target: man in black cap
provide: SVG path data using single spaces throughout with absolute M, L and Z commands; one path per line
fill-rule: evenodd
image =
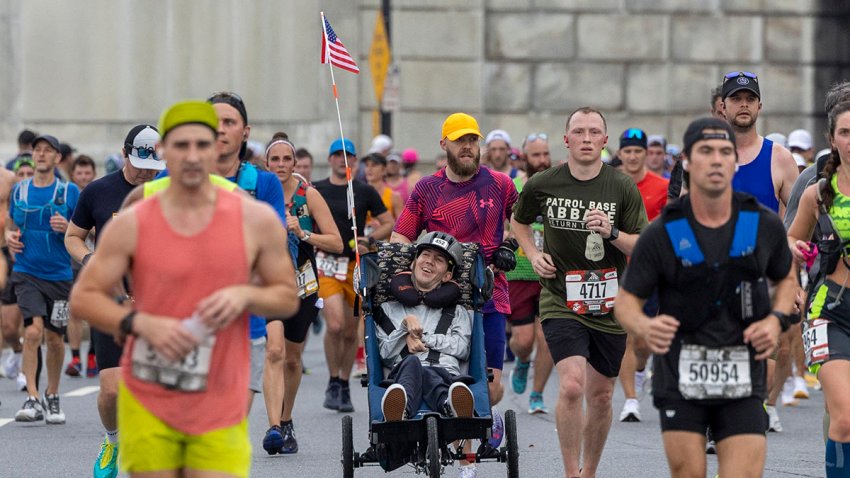
M 733 179 L 732 186 L 735 191 L 741 191 L 749 193 L 756 197 L 758 201 L 783 217 L 793 185 L 799 175 L 799 170 L 790 152 L 781 145 L 776 144 L 758 134 L 756 130 L 756 122 L 762 106 L 759 79 L 754 73 L 743 71 L 733 71 L 724 76 L 721 89 L 724 105 L 724 112 L 727 120 L 735 132 L 739 167 Z M 784 379 L 790 366 L 790 336 L 784 336 L 775 356 L 776 369 Z M 770 430 L 778 432 L 783 430 L 775 406 L 780 387 L 774 392 L 769 395 L 766 406 L 770 419 Z
M 16 258 L 11 279 L 19 308 L 22 312 L 25 331 L 23 357 L 23 372 L 26 378 L 28 396 L 22 408 L 15 415 L 15 421 L 31 422 L 45 420 L 50 424 L 65 424 L 65 414 L 60 410 L 58 390 L 64 354 L 63 338 L 68 318 L 67 300 L 72 283 L 72 274 L 69 255 L 63 246 L 63 237 L 79 197 L 78 187 L 55 177 L 55 170 L 61 158 L 60 143 L 54 136 L 40 135 L 33 143 L 34 177 L 16 184 L 11 197 L 10 217 L 5 226 L 6 242 Z M 36 384 L 37 350 L 43 339 L 46 339 L 47 349 L 46 363 L 48 384 L 42 401 Z
M 767 420 L 762 404 L 767 392 L 765 360 L 776 347 L 780 331 L 789 329 L 796 285 L 791 266 L 791 255 L 780 219 L 748 194 L 733 192 L 731 185 L 736 166 L 735 134 L 729 125 L 713 117 L 692 121 L 684 136 L 684 167 L 689 173 L 689 194 L 665 207 L 660 219 L 650 224 L 639 237 L 615 303 L 616 318 L 629 334 L 646 341 L 654 356 L 653 398 L 660 415 L 663 440 L 672 476 L 704 476 L 707 470 L 704 455 L 706 427 L 710 427 L 716 437 L 720 476 L 762 476 L 765 461 Z M 657 289 L 661 314 L 652 319 L 643 312 L 644 303 Z M 765 278 L 776 284 L 775 302 L 771 304 Z
M 120 209 L 124 198 L 137 186 L 151 180 L 157 172 L 165 168 L 165 161 L 156 154 L 155 148 L 160 139 L 158 131 L 153 125 L 141 124 L 132 128 L 126 136 L 122 150 L 124 161 L 123 169 L 107 175 L 93 182 L 83 190 L 65 236 L 64 242 L 70 256 L 83 266 L 94 255 L 85 242 L 93 228 L 95 244 L 99 233 L 103 231 L 105 226 Z M 96 355 L 96 362 L 99 372 L 100 390 L 97 403 L 98 409 L 106 434 L 94 466 L 95 476 L 116 476 L 118 472 L 117 465 L 117 451 L 118 436 L 116 415 L 118 387 L 120 376 L 119 362 L 123 349 L 115 343 L 112 336 L 91 327 L 92 342 Z

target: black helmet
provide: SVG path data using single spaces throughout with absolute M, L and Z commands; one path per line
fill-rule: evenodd
M 416 243 L 416 255 L 418 256 L 421 251 L 426 248 L 431 248 L 439 250 L 448 256 L 450 266 L 450 270 L 454 270 L 455 267 L 463 261 L 463 249 L 460 242 L 451 235 L 444 232 L 434 231 L 423 235 Z

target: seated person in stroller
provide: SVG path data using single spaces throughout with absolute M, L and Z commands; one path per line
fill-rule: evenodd
M 380 305 L 384 318 L 375 330 L 383 366 L 392 369 L 388 378 L 395 383 L 387 388 L 382 400 L 382 409 L 386 421 L 397 421 L 416 416 L 423 401 L 432 410 L 449 417 L 472 417 L 474 412 L 474 399 L 471 391 L 463 382 L 452 383 L 453 377 L 461 375 L 462 366 L 469 358 L 472 329 L 471 317 L 468 311 L 458 303 L 461 293 L 459 285 L 451 280 L 455 267 L 462 259 L 462 246 L 453 236 L 442 232 L 430 232 L 416 242 L 416 255 L 409 272 L 400 273 L 391 280 L 390 289 L 393 299 Z

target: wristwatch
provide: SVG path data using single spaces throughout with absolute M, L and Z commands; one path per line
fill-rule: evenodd
M 133 329 L 134 321 L 137 311 L 133 310 L 134 311 L 129 312 L 126 316 L 121 319 L 119 326 L 120 333 L 123 339 L 133 334 Z
M 303 242 L 306 242 L 311 236 L 311 235 L 310 231 L 304 230 L 303 231 L 303 236 L 299 239 Z
M 770 314 L 778 318 L 781 327 L 781 331 L 784 332 L 790 328 L 791 324 L 791 318 L 789 315 L 777 310 L 773 310 Z
M 612 241 L 618 239 L 619 235 L 619 231 L 616 227 L 612 225 L 610 234 L 608 238 L 605 238 L 605 240 Z

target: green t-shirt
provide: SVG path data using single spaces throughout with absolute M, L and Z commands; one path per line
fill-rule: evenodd
M 539 276 L 534 272 L 533 267 L 523 249 L 519 248 L 515 253 L 516 261 L 516 265 L 515 269 L 505 274 L 507 281 L 539 281 Z M 539 222 L 534 222 L 531 226 L 535 243 L 541 252 L 543 249 L 543 224 Z M 517 176 L 513 181 L 518 193 L 522 192 L 524 182 L 526 178 Z
M 608 241 L 604 241 L 604 257 L 598 261 L 587 260 L 585 253 L 589 233 L 583 220 L 587 212 L 595 208 L 607 213 L 612 223 L 623 233 L 638 234 L 648 223 L 642 200 L 634 181 L 607 165 L 603 165 L 599 174 L 591 180 L 581 181 L 572 176 L 567 163 L 538 173 L 527 181 L 514 208 L 513 216 L 519 223 L 532 224 L 538 216 L 543 216 L 544 230 L 544 252 L 551 255 L 557 271 L 555 279 L 541 279 L 540 320 L 556 318 L 572 318 L 591 328 L 608 333 L 620 334 L 625 333 L 610 310 L 627 262 L 627 256 Z M 567 280 L 571 284 L 567 295 Z

